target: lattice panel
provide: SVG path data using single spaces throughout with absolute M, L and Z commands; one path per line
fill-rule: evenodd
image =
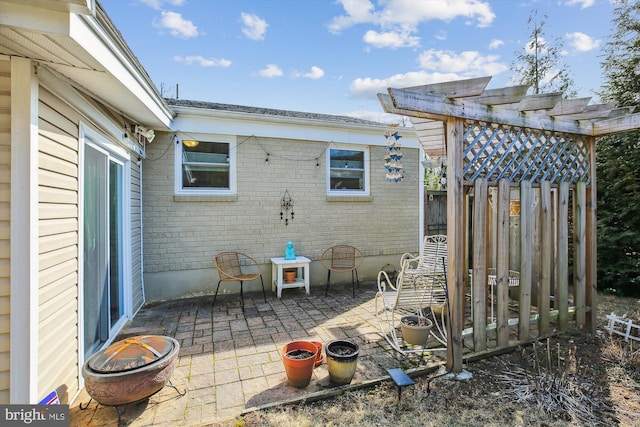
M 482 176 L 491 182 L 506 179 L 515 183 L 527 180 L 536 183 L 547 181 L 553 184 L 564 182 L 574 183 L 579 182 L 590 183 L 590 153 L 584 136 L 543 131 L 477 121 L 469 121 L 465 124 L 463 170 L 465 180 L 472 181 Z

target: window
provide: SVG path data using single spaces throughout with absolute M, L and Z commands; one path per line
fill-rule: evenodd
M 180 140 L 176 150 L 176 193 L 181 194 L 230 194 L 235 193 L 235 169 L 234 146 L 233 141 L 222 138 L 211 138 L 212 140 L 201 139 L 197 140 L 184 138 Z
M 368 174 L 369 154 L 368 150 L 348 148 L 331 148 L 328 153 L 329 158 L 327 162 L 329 166 L 328 191 L 329 194 L 353 194 L 368 195 L 369 191 L 369 179 Z

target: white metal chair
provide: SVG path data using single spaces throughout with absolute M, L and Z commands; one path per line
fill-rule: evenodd
M 490 304 L 490 312 L 489 323 L 495 323 L 496 319 L 494 311 L 494 301 L 495 287 L 497 284 L 497 277 L 495 268 L 487 268 L 487 285 L 489 286 L 490 292 L 489 298 Z M 518 287 L 520 283 L 520 274 L 518 271 L 510 270 L 508 272 L 508 287 Z
M 445 267 L 446 259 L 446 236 L 427 236 L 422 251 L 423 256 L 412 258 L 405 254 L 402 258 L 402 267 L 394 285 L 385 271 L 380 271 L 378 275 L 378 291 L 376 295 L 376 315 L 380 329 L 392 348 L 403 354 L 426 351 L 426 346 L 408 345 L 398 333 L 398 329 L 402 317 L 406 315 L 417 315 L 429 318 L 435 324 L 430 333 L 437 341 L 446 346 L 446 339 L 445 322 L 447 310 L 447 297 Z M 444 348 L 429 348 L 429 350 L 446 349 Z
M 418 255 L 413 255 L 409 253 L 406 253 L 401 256 L 400 264 L 402 265 L 403 261 L 408 259 L 419 258 L 418 267 L 430 273 L 443 271 L 443 261 L 446 265 L 447 253 L 447 235 L 428 235 L 424 237 L 423 242 Z

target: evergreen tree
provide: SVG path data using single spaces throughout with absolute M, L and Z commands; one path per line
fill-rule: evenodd
M 612 289 L 621 295 L 640 295 L 640 211 L 640 132 L 635 131 L 597 139 L 598 233 L 598 288 L 603 289 Z M 612 30 L 604 50 L 604 60 L 602 64 L 605 80 L 600 97 L 607 102 L 613 102 L 620 106 L 637 106 L 640 102 L 640 4 L 635 0 L 617 0 L 614 15 Z
M 511 68 L 517 75 L 516 79 L 519 84 L 525 84 L 530 86 L 535 94 L 557 92 L 563 92 L 565 98 L 570 98 L 575 96 L 577 92 L 573 89 L 574 83 L 570 76 L 568 67 L 560 62 L 563 44 L 560 39 L 556 39 L 551 43 L 547 41 L 544 32 L 544 27 L 547 16 L 546 14 L 540 22 L 537 18 L 538 10 L 534 9 L 528 19 L 527 24 L 531 31 L 526 46 L 520 51 L 515 52 L 516 60 L 512 63 Z

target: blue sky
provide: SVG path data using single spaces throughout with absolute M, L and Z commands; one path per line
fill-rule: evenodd
M 360 117 L 388 122 L 375 95 L 389 87 L 405 87 L 473 77 L 494 76 L 488 88 L 515 85 L 511 67 L 516 52 L 524 49 L 531 31 L 526 22 L 535 8 L 539 17 L 548 16 L 544 29 L 546 39 L 563 41 L 562 61 L 568 66 L 579 96 L 593 96 L 595 103 L 602 81 L 601 72 L 602 50 L 610 34 L 613 8 L 610 0 L 99 0 L 158 88 L 167 96 L 174 97 L 177 85 L 179 98 L 186 99 Z

